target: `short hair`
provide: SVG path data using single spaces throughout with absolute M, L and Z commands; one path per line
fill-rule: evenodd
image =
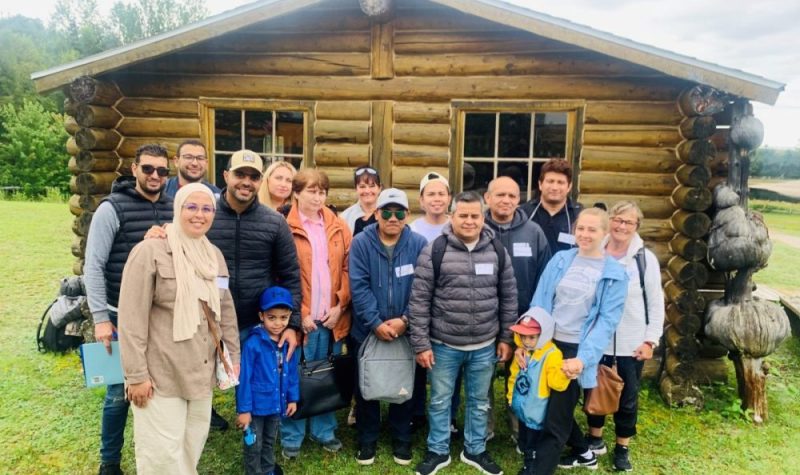
M 305 189 L 310 187 L 317 186 L 322 189 L 327 193 L 329 190 L 330 182 L 328 176 L 320 170 L 308 168 L 304 168 L 295 175 L 292 181 L 292 191 L 295 193 L 299 193 Z
M 380 187 L 381 183 L 380 176 L 376 169 L 370 166 L 360 166 L 354 170 L 354 186 L 356 187 L 363 182 L 367 184 L 374 184 Z M 368 172 L 364 172 L 358 173 L 362 170 L 369 170 Z M 369 173 L 373 171 L 376 173 Z
M 638 228 L 644 218 L 643 213 L 640 208 L 635 202 L 628 200 L 621 200 L 623 201 L 616 202 L 611 208 L 608 213 L 611 218 L 627 212 L 633 210 L 637 217 L 638 222 L 636 227 Z
M 452 209 L 455 209 L 459 203 L 480 203 L 482 212 L 484 209 L 484 202 L 480 195 L 476 192 L 471 190 L 469 191 L 463 191 L 457 194 L 453 199 Z
M 162 157 L 169 160 L 169 155 L 167 149 L 163 146 L 156 143 L 142 145 L 136 149 L 134 162 L 137 164 L 140 163 L 140 159 L 142 155 L 147 155 L 155 157 Z
M 206 148 L 204 143 L 198 139 L 187 139 L 180 143 L 178 147 L 176 152 L 176 156 L 180 156 L 181 150 L 183 147 L 189 145 L 202 147 L 205 152 Z
M 609 214 L 604 210 L 600 208 L 594 207 L 590 207 L 582 210 L 578 215 L 575 221 L 575 226 L 582 216 L 594 216 L 599 217 L 601 221 L 601 225 L 606 232 L 610 231 L 609 230 Z
M 572 175 L 573 177 L 572 167 L 568 160 L 560 158 L 553 158 L 544 163 L 540 171 L 539 180 L 540 184 L 543 180 L 546 173 L 551 172 L 566 175 L 568 183 L 572 183 Z

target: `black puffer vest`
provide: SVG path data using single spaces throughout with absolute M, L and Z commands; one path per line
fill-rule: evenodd
M 135 245 L 142 241 L 147 230 L 154 225 L 161 225 L 171 222 L 173 217 L 173 200 L 162 193 L 156 202 L 151 202 L 139 194 L 135 189 L 135 177 L 121 176 L 114 181 L 111 194 L 104 199 L 113 206 L 119 221 L 119 228 L 115 236 L 106 265 L 104 274 L 108 304 L 117 308 L 123 268 L 131 251 Z

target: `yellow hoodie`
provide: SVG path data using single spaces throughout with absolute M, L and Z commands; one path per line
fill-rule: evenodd
M 540 362 L 544 354 L 552 348 L 554 349 L 548 356 L 543 367 L 543 373 L 539 379 L 539 383 L 538 394 L 540 398 L 545 399 L 549 398 L 550 390 L 563 391 L 568 387 L 570 381 L 562 371 L 563 356 L 561 351 L 550 340 L 541 347 L 531 352 L 527 352 L 528 357 Z M 513 357 L 507 387 L 507 403 L 511 405 L 514 387 L 520 368 L 516 358 Z M 521 341 L 516 332 L 514 336 L 515 343 L 518 347 L 522 347 Z

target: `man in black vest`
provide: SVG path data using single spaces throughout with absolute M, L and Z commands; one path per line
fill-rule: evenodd
M 137 149 L 134 163 L 131 167 L 133 176 L 121 176 L 113 183 L 111 194 L 100 203 L 93 217 L 87 240 L 84 273 L 89 305 L 95 325 L 95 338 L 106 345 L 107 351 L 111 353 L 111 341 L 116 339 L 117 307 L 123 268 L 132 248 L 142 240 L 147 230 L 154 225 L 161 225 L 171 221 L 173 216 L 173 201 L 162 193 L 169 171 L 167 150 L 158 144 L 147 144 Z M 108 385 L 103 409 L 100 452 L 101 462 L 99 473 L 103 475 L 122 474 L 120 464 L 129 404 L 125 399 L 123 384 Z

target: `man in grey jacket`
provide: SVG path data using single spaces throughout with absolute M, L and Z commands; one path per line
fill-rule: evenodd
M 430 371 L 431 392 L 428 413 L 429 422 L 428 449 L 424 459 L 416 467 L 416 474 L 431 475 L 449 464 L 450 420 L 450 405 L 456 376 L 463 367 L 465 380 L 467 413 L 464 433 L 465 447 L 460 456 L 462 461 L 488 474 L 502 474 L 501 470 L 486 452 L 487 421 L 491 407 L 488 396 L 496 360 L 507 361 L 512 353 L 512 335 L 509 328 L 517 319 L 517 292 L 511 259 L 502 247 L 503 259 L 498 256 L 493 242 L 494 232 L 484 226 L 484 212 L 481 197 L 473 192 L 463 192 L 455 197 L 451 223 L 443 229 L 446 243 L 440 265 L 438 280 L 434 278 L 433 249 L 436 245 L 435 240 L 423 250 L 417 262 L 409 306 L 410 336 L 418 364 Z

